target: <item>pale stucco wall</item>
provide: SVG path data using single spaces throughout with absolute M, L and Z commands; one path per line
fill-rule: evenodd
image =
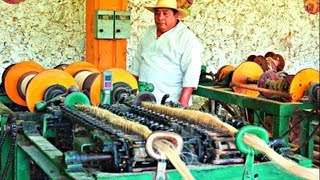
M 215 0 L 196 0 L 191 9 L 191 15 L 183 20 L 196 34 L 202 43 L 204 48 L 202 59 L 202 64 L 207 66 L 209 70 L 216 72 L 218 68 L 228 64 L 236 66 L 245 60 L 250 54 L 263 55 L 270 50 L 285 57 L 286 65 L 284 70 L 291 74 L 295 73 L 304 68 L 311 67 L 319 70 L 319 13 L 315 15 L 308 14 L 303 7 L 303 0 L 231 0 L 227 1 Z M 85 0 L 27 0 L 17 5 L 9 5 L 0 0 L 0 73 L 10 64 L 24 60 L 35 60 L 45 67 L 50 68 L 61 63 L 69 63 L 85 59 Z M 155 5 L 155 0 L 135 0 L 129 2 L 129 9 L 132 15 L 131 37 L 128 41 L 127 54 L 127 64 L 130 65 L 132 59 L 142 32 L 153 23 L 153 15 L 142 6 L 149 5 Z

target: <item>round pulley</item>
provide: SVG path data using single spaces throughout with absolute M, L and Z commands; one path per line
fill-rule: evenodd
M 256 57 L 256 55 L 250 55 L 248 56 L 246 61 L 248 61 L 253 62 Z
M 75 110 L 78 109 L 74 106 L 78 104 L 79 105 L 91 105 L 89 98 L 83 93 L 79 92 L 74 92 L 70 94 L 66 96 L 66 97 L 63 102 L 66 105 L 71 108 Z
M 60 95 L 67 93 L 67 88 L 58 84 L 54 84 L 47 88 L 43 96 L 42 100 L 44 101 L 48 101 Z
M 2 74 L 2 80 L 4 86 L 4 84 L 5 78 L 10 68 L 16 64 L 10 64 L 9 66 L 5 68 Z
M 101 81 L 102 83 L 101 77 L 101 73 L 96 73 L 87 78 L 84 83 L 83 90 L 89 97 L 91 101 L 92 105 L 99 105 L 101 100 Z M 138 89 L 138 85 L 137 81 L 133 75 L 127 71 L 122 69 L 117 68 L 113 68 L 108 70 L 112 73 L 112 83 L 113 85 L 120 82 L 127 84 L 130 89 Z
M 68 73 L 72 76 L 73 76 L 77 83 L 80 91 L 84 91 L 83 90 L 84 83 L 89 76 L 95 73 L 99 73 L 99 70 L 93 65 L 87 62 L 81 61 L 70 64 L 68 67 L 66 67 L 64 71 Z
M 285 61 L 283 57 L 279 54 L 276 54 L 271 58 L 277 62 L 276 64 L 277 66 L 277 71 L 282 71 L 283 70 L 285 65 Z
M 235 67 L 230 65 L 226 65 L 220 68 L 219 69 L 215 75 L 216 80 L 220 81 L 226 78 L 226 76 L 227 76 L 236 69 L 235 68 Z M 231 77 L 230 78 L 231 80 Z
M 64 70 L 64 71 L 68 73 L 72 76 L 74 77 L 75 74 L 85 70 L 88 71 L 95 73 L 99 72 L 99 70 L 92 64 L 88 62 L 82 61 L 77 61 L 79 62 L 75 62 L 68 65 Z
M 289 75 L 287 72 L 282 71 L 278 71 L 277 74 L 279 78 L 284 78 Z
M 310 68 L 305 68 L 307 69 L 300 70 L 294 77 L 291 82 L 289 90 L 289 94 L 291 95 L 292 99 L 291 101 L 293 102 L 297 102 L 298 101 L 302 98 L 305 93 L 305 92 L 309 86 L 315 83 L 319 83 L 320 76 L 320 72 L 314 69 Z
M 257 82 L 260 77 L 263 73 L 263 71 L 261 67 L 256 63 L 254 62 L 246 61 L 237 66 L 233 73 L 232 80 L 232 82 L 235 86 L 232 87 L 235 93 L 245 94 L 250 96 L 255 97 L 259 96 L 259 91 L 247 89 L 247 88 L 238 87 L 237 85 L 246 85 L 249 87 L 253 87 L 253 88 L 257 87 Z
M 51 70 L 46 70 L 36 75 L 30 82 L 27 89 L 26 94 L 26 99 L 27 105 L 30 111 L 34 113 L 34 108 L 36 103 L 43 101 L 46 93 L 47 91 L 50 87 L 55 87 L 52 85 L 59 85 L 66 88 L 67 89 L 72 86 L 77 86 L 77 84 L 73 77 L 69 74 L 61 70 L 57 69 L 49 69 Z
M 265 58 L 269 57 L 273 57 L 275 54 L 276 53 L 270 51 L 268 52 L 264 55 Z
M 277 54 L 273 52 L 269 52 L 265 54 L 265 58 L 267 61 L 268 68 L 269 70 L 282 71 L 284 69 L 285 63 L 284 58 L 279 54 Z
M 25 98 L 26 90 L 30 80 L 36 75 L 44 70 L 46 70 L 41 65 L 33 61 L 23 61 L 8 67 L 10 68 L 6 71 L 4 79 L 4 86 L 6 93 L 11 100 L 15 103 L 22 106 L 27 106 L 27 104 Z
M 260 55 L 258 56 L 256 56 L 253 62 L 257 63 L 263 70 L 263 71 L 267 71 L 268 69 L 268 64 L 266 58 Z
M 122 99 L 124 99 L 128 97 L 129 95 L 130 97 L 130 93 L 131 87 L 127 84 L 122 82 L 118 82 L 118 83 L 113 84 L 113 89 L 111 95 L 112 96 L 111 101 L 112 103 L 117 102 Z
M 135 98 L 133 102 L 133 105 L 140 106 L 141 104 L 141 102 L 151 102 L 156 103 L 156 98 L 153 93 L 148 92 L 144 91 L 146 92 L 140 92 Z
M 307 98 L 307 102 L 312 103 L 318 103 L 319 105 L 320 99 L 320 83 L 314 83 L 310 85 L 307 89 L 305 93 L 305 95 Z
M 259 85 L 257 86 L 262 88 L 269 89 L 274 89 L 276 88 L 271 88 L 269 87 L 271 83 L 272 80 L 274 82 L 280 79 L 277 74 L 276 71 L 272 70 L 267 70 L 269 71 L 264 72 L 260 77 L 257 84 Z M 273 94 L 272 94 L 261 92 L 262 95 L 267 98 L 271 98 L 275 95 Z

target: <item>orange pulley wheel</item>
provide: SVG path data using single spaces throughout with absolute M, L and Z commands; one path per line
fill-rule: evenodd
M 100 103 L 101 84 L 102 82 L 101 77 L 101 73 L 95 73 L 88 77 L 84 83 L 84 87 L 83 90 L 89 97 L 92 104 L 93 105 L 99 105 Z M 137 81 L 133 75 L 127 71 L 119 68 L 113 68 L 106 71 L 111 71 L 112 75 L 112 84 L 114 85 L 117 83 L 121 82 L 125 83 L 133 89 L 137 89 L 138 85 Z
M 90 63 L 82 61 L 80 61 L 71 64 L 63 70 L 73 76 L 77 83 L 80 91 L 84 91 L 83 90 L 84 83 L 88 77 L 95 73 L 97 73 L 100 71 L 95 66 Z
M 295 75 L 290 84 L 289 93 L 290 94 L 292 99 L 291 100 L 292 102 L 296 102 L 300 100 L 304 95 L 304 94 L 308 87 L 314 83 L 319 83 L 320 73 L 320 72 L 314 69 L 310 68 L 306 68 L 306 69 L 301 70 Z
M 29 81 L 36 75 L 44 70 L 46 70 L 41 65 L 33 61 L 23 61 L 8 67 L 10 68 L 5 72 L 4 82 L 4 86 L 6 93 L 11 100 L 15 103 L 22 106 L 27 106 L 26 100 L 25 99 L 26 91 Z
M 68 73 L 72 76 L 74 77 L 75 74 L 85 70 L 85 71 L 89 71 L 94 72 L 94 73 L 99 72 L 98 68 L 96 67 L 92 64 L 88 62 L 82 61 L 77 61 L 79 62 L 75 62 L 68 65 L 64 70 L 64 71 Z
M 35 104 L 44 100 L 44 96 L 46 92 L 47 89 L 54 85 L 58 85 L 67 89 L 71 87 L 72 86 L 77 86 L 77 84 L 73 77 L 69 74 L 63 71 L 64 70 L 54 69 L 49 69 L 51 70 L 46 70 L 41 72 L 34 77 L 30 82 L 27 89 L 26 94 L 26 100 L 28 108 L 31 112 L 35 112 L 34 111 Z
M 257 63 L 249 61 L 246 61 L 237 66 L 233 73 L 231 83 L 235 85 L 233 86 L 232 87 L 234 91 L 234 92 L 251 96 L 251 97 L 255 97 L 259 96 L 260 92 L 255 90 L 250 90 L 250 89 L 237 86 L 238 85 L 245 85 L 248 87 L 256 88 L 257 86 L 257 82 L 260 77 L 263 73 L 264 72 L 263 70 Z
M 215 75 L 216 80 L 221 80 L 225 78 L 229 73 L 235 70 L 235 67 L 230 65 L 226 65 L 222 67 L 217 71 L 217 73 Z

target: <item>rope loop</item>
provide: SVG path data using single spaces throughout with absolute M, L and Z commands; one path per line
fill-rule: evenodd
M 148 154 L 148 155 L 157 160 L 167 160 L 167 158 L 165 154 L 155 145 L 156 143 L 156 141 L 162 141 L 169 145 L 172 148 L 179 154 L 181 153 L 183 146 L 183 141 L 182 137 L 178 134 L 172 132 L 158 131 L 157 131 L 150 134 L 147 139 L 145 147 Z
M 264 128 L 257 126 L 248 125 L 243 127 L 236 133 L 236 135 L 235 139 L 236 145 L 239 151 L 245 154 L 249 154 L 253 148 L 249 146 L 243 142 L 243 136 L 248 133 L 248 134 L 252 134 L 256 135 L 261 139 L 267 144 L 268 144 L 269 140 L 268 133 Z M 260 153 L 259 151 L 255 150 L 254 149 L 254 154 L 256 155 Z

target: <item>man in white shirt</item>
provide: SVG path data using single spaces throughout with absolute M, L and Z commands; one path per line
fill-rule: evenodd
M 176 0 L 158 0 L 158 1 L 155 7 L 144 7 L 148 10 L 154 13 L 154 17 L 155 25 L 151 26 L 144 34 L 139 45 L 130 70 L 129 70 L 139 81 L 139 89 L 146 89 L 154 94 L 159 104 L 165 94 L 169 94 L 169 98 L 166 100 L 178 103 L 185 107 L 191 105 L 191 97 L 193 90 L 197 88 L 201 69 L 201 60 L 202 46 L 191 30 L 178 19 L 183 18 L 189 15 L 184 10 L 177 8 L 177 4 Z M 145 85 L 148 84 L 147 88 L 141 86 Z

